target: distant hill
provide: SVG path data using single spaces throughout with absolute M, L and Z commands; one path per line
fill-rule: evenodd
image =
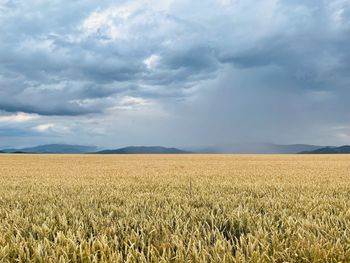
M 94 146 L 71 145 L 61 144 L 50 144 L 24 148 L 12 149 L 1 149 L 0 153 L 15 153 L 52 154 L 84 154 L 88 153 L 97 154 L 184 154 L 191 153 L 214 154 L 290 154 L 303 153 L 305 154 L 310 153 L 319 154 L 323 153 L 327 154 L 340 153 L 350 153 L 350 152 L 346 152 L 346 149 L 342 149 L 350 146 L 336 147 L 329 147 L 301 144 L 287 145 L 283 145 L 264 143 L 257 144 L 252 143 L 248 144 L 240 143 L 235 144 L 229 144 L 221 146 L 207 147 L 195 147 L 183 149 L 173 148 L 169 148 L 158 146 L 146 147 L 148 146 L 132 146 L 123 148 L 99 151 L 99 148 Z
M 277 152 L 275 153 L 286 154 L 294 154 L 298 153 L 302 151 L 309 151 L 316 150 L 324 146 L 311 145 L 303 144 L 284 145 L 271 144 L 273 149 Z
M 104 150 L 102 151 L 94 152 L 94 154 L 186 154 L 191 152 L 184 151 L 176 148 L 168 148 L 157 146 L 150 147 L 140 146 L 131 146 L 133 147 L 128 147 L 112 150 Z
M 97 148 L 93 146 L 70 145 L 61 144 L 47 144 L 49 145 L 44 145 L 19 149 L 7 149 L 1 150 L 2 152 L 9 153 L 28 153 L 47 154 L 80 154 L 92 152 L 97 150 Z
M 302 154 L 350 154 L 350 146 L 346 145 L 345 146 L 335 147 L 325 147 L 321 148 L 311 151 L 304 151 L 300 153 Z
M 312 151 L 323 147 L 324 146 L 309 145 L 305 144 L 301 144 L 283 145 L 267 143 L 238 143 L 234 144 L 230 144 L 222 146 L 207 147 L 199 148 L 200 147 L 189 148 L 189 150 L 197 153 L 210 154 L 296 154 L 305 151 Z

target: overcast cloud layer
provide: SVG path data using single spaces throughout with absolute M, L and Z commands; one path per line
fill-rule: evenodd
M 215 145 L 238 142 L 256 142 L 332 144 L 350 144 L 350 44 L 350 0 L 260 0 L 206 0 L 196 1 L 172 0 L 158 1 L 148 0 L 129 1 L 51 0 L 0 0 L 0 146 L 24 146 L 51 142 L 89 144 L 102 146 L 149 145 L 188 146 Z

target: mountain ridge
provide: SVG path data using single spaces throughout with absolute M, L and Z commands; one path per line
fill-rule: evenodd
M 304 151 L 299 153 L 302 154 L 350 154 L 350 145 L 346 145 L 342 146 L 336 147 L 329 146 L 321 148 L 311 151 Z
M 220 146 L 204 147 L 206 146 L 200 147 L 168 148 L 160 146 L 130 146 L 122 148 L 110 149 L 104 149 L 101 147 L 64 144 L 49 144 L 23 148 L 0 149 L 0 153 L 11 153 L 52 154 L 184 154 L 188 153 L 207 154 L 288 154 L 311 153 L 320 149 L 326 149 L 324 153 L 336 153 L 336 151 L 331 149 L 338 148 L 329 146 L 328 147 L 322 146 L 302 144 L 297 144 L 283 145 L 268 143 L 234 143 Z
M 209 154 L 297 154 L 304 151 L 310 151 L 325 147 L 323 146 L 311 145 L 305 144 L 289 144 L 285 145 L 269 143 L 232 143 L 234 144 L 229 144 L 221 146 L 203 147 L 198 147 L 188 148 L 188 150 L 198 153 Z
M 0 150 L 1 152 L 6 153 L 27 153 L 48 154 L 81 154 L 86 153 L 97 150 L 97 147 L 93 146 L 72 145 L 66 144 L 45 144 L 47 145 L 42 145 L 17 149 L 14 148 L 10 149 L 4 149 Z
M 112 150 L 104 150 L 96 152 L 90 153 L 93 154 L 188 154 L 192 152 L 185 151 L 175 148 L 169 148 L 158 146 L 128 146 L 130 147 L 126 147 Z

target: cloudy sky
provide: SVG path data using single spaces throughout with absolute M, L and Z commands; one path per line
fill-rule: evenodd
M 0 0 L 0 147 L 25 146 L 47 143 L 68 143 L 107 146 L 123 146 L 128 145 L 203 146 L 242 142 L 306 143 L 326 145 L 350 143 L 350 0 L 342 0 L 161 0 L 112 1 L 108 0 Z

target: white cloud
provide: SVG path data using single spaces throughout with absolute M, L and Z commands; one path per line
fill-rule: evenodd
M 61 119 L 57 119 L 56 122 L 52 123 L 46 123 L 38 125 L 34 127 L 34 130 L 38 132 L 45 133 L 52 135 L 59 135 L 57 136 L 71 134 L 71 127 L 70 127 L 67 125 L 60 122 L 62 121 Z
M 34 128 L 37 131 L 42 132 L 46 132 L 54 128 L 55 126 L 55 124 L 49 123 L 47 124 L 43 124 L 39 125 Z
M 82 22 L 82 28 L 86 32 L 88 36 L 93 35 L 100 35 L 109 38 L 113 40 L 122 39 L 126 40 L 129 36 L 128 27 L 129 26 L 125 23 L 133 13 L 142 6 L 142 1 L 132 1 L 132 2 L 122 5 L 113 6 L 106 9 L 93 12 L 91 15 Z
M 160 56 L 156 54 L 152 54 L 151 56 L 147 58 L 143 61 L 145 65 L 146 65 L 148 69 L 152 70 L 156 68 L 157 64 L 159 63 L 160 57 Z
M 114 107 L 114 109 L 125 110 L 137 110 L 142 108 L 146 108 L 152 106 L 153 104 L 152 102 L 140 97 L 124 96 L 119 101 L 116 107 Z
M 0 116 L 0 122 L 3 123 L 19 123 L 28 122 L 39 118 L 39 115 L 35 114 L 21 113 L 20 111 L 20 113 L 9 115 L 4 115 Z

